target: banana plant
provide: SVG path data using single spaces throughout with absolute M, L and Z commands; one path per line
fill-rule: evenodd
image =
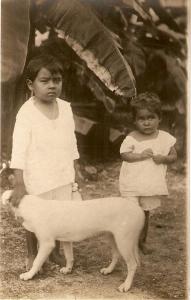
M 2 44 L 1 53 L 2 58 L 1 63 L 1 81 L 4 82 L 15 81 L 22 73 L 25 63 L 28 50 L 28 44 L 30 32 L 30 22 L 29 18 L 30 10 L 30 0 L 12 0 L 8 1 L 6 0 L 2 0 L 1 3 L 1 46 Z
M 161 1 L 156 0 L 38 0 L 1 0 L 2 22 L 2 73 L 1 80 L 3 84 L 2 93 L 3 113 L 6 120 L 15 114 L 15 108 L 18 103 L 18 90 L 21 90 L 18 81 L 21 77 L 27 59 L 32 56 L 31 45 L 34 41 L 35 31 L 39 30 L 42 34 L 47 31 L 56 33 L 58 39 L 64 41 L 59 49 L 60 55 L 64 57 L 63 45 L 67 45 L 74 59 L 71 64 L 77 80 L 83 81 L 82 87 L 87 87 L 91 92 L 96 100 L 100 100 L 111 114 L 116 109 L 116 103 L 128 104 L 130 98 L 136 95 L 136 86 L 145 81 L 151 59 L 159 49 L 161 58 L 166 62 L 169 80 L 180 91 L 180 100 L 185 93 L 186 69 L 182 64 L 186 59 L 185 34 L 180 28 L 179 24 L 161 5 Z M 24 102 L 25 96 L 21 97 L 19 93 L 19 99 Z M 153 81 L 154 76 L 152 80 L 153 84 L 158 86 L 158 81 Z M 164 81 L 165 77 L 160 79 Z
M 87 65 L 90 70 L 103 82 L 106 87 L 116 95 L 128 98 L 135 96 L 135 83 L 133 74 L 129 65 L 119 50 L 118 46 L 110 31 L 102 24 L 87 2 L 84 3 L 79 0 L 56 0 L 52 1 L 46 0 L 34 0 L 32 5 L 36 7 L 36 15 L 33 14 L 34 19 L 42 18 L 48 23 L 44 23 L 56 29 L 61 39 L 62 37 L 65 41 Z M 10 50 L 5 49 L 2 63 L 12 61 L 15 71 L 11 74 L 12 70 L 7 63 L 3 69 L 6 75 L 2 77 L 5 81 L 12 77 L 19 76 L 22 72 L 27 53 L 27 42 L 29 38 L 29 14 L 30 4 L 29 0 L 25 1 L 18 1 L 14 0 L 8 1 L 8 3 L 13 3 L 17 9 L 17 11 L 22 13 L 22 18 L 18 18 L 18 14 L 13 14 L 8 18 L 6 15 L 7 10 L 7 1 L 3 0 L 2 15 L 5 16 L 3 23 L 5 24 L 6 37 L 7 43 L 3 40 L 3 47 L 9 46 Z M 7 28 L 12 28 L 12 31 L 9 32 L 7 37 Z M 14 53 L 18 56 L 18 59 L 14 59 Z M 14 52 L 14 44 L 17 50 Z M 33 19 L 31 24 L 35 24 Z

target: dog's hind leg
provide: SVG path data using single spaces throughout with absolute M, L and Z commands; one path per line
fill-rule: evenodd
M 61 242 L 63 247 L 66 260 L 66 266 L 60 269 L 60 272 L 64 274 L 68 274 L 71 273 L 73 266 L 74 261 L 73 254 L 73 246 L 71 242 Z
M 106 275 L 111 273 L 114 269 L 118 261 L 120 255 L 113 236 L 111 235 L 112 236 L 108 236 L 108 239 L 111 246 L 112 256 L 112 260 L 109 266 L 105 268 L 103 268 L 99 271 L 103 274 Z
M 46 260 L 49 255 L 53 249 L 55 245 L 55 242 L 52 240 L 47 240 L 43 241 L 40 241 L 39 246 L 38 252 L 36 257 L 34 261 L 31 269 L 27 272 L 20 274 L 20 279 L 24 280 L 28 280 L 33 278 L 33 277 L 41 268 L 43 264 Z
M 118 247 L 119 251 L 124 259 L 127 265 L 128 274 L 126 280 L 118 288 L 120 292 L 126 292 L 130 289 L 137 267 L 139 263 L 138 246 L 138 239 L 134 237 L 136 236 L 130 235 L 132 236 L 118 236 L 116 239 L 116 243 Z

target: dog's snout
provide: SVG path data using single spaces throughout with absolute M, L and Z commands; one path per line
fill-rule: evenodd
M 5 205 L 8 203 L 11 198 L 13 191 L 12 190 L 8 190 L 6 191 L 2 194 L 1 201 L 2 199 L 2 204 Z

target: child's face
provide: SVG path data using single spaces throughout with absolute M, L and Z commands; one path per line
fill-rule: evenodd
M 135 124 L 138 131 L 146 135 L 150 135 L 157 131 L 160 121 L 160 120 L 159 116 L 155 113 L 150 111 L 147 109 L 139 109 L 136 114 Z
M 27 84 L 29 88 L 37 99 L 46 103 L 50 103 L 60 96 L 62 88 L 62 77 L 60 73 L 52 74 L 51 75 L 50 71 L 45 68 L 42 68 L 38 73 L 34 81 L 28 80 Z

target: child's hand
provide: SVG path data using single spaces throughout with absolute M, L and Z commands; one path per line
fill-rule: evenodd
M 153 156 L 153 160 L 156 164 L 160 164 L 164 163 L 165 159 L 166 158 L 162 155 L 155 155 Z
M 153 152 L 151 148 L 148 148 L 144 150 L 141 154 L 142 158 L 144 159 L 148 159 L 153 157 Z
M 13 191 L 13 193 L 11 197 L 11 202 L 13 206 L 18 207 L 19 204 L 24 195 L 26 195 L 27 194 L 24 184 L 19 184 L 17 185 L 16 185 Z

